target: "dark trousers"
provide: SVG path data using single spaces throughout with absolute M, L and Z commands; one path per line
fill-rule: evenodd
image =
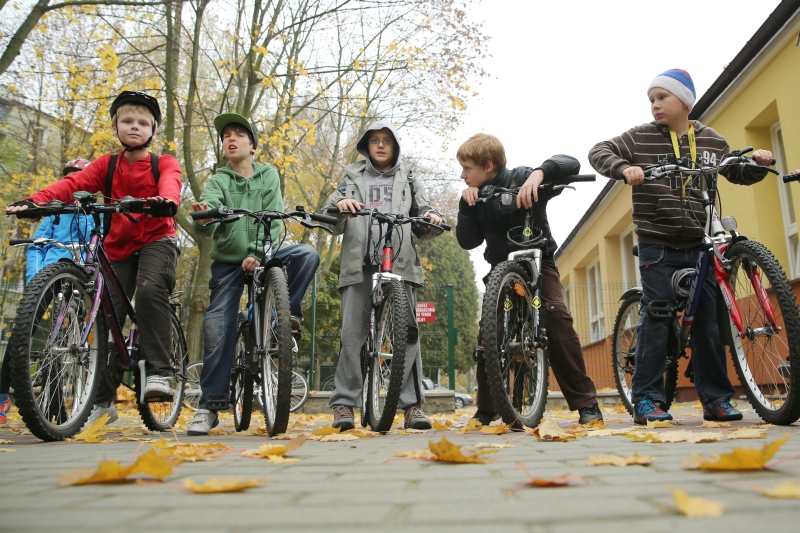
M 542 285 L 541 296 L 544 304 L 541 310 L 542 321 L 547 333 L 548 341 L 549 364 L 571 410 L 575 410 L 593 405 L 596 401 L 596 387 L 587 373 L 579 338 L 573 327 L 573 320 L 564 302 L 559 271 L 554 264 L 542 261 Z M 481 360 L 477 366 L 476 376 L 478 384 L 477 405 L 480 410 L 494 412 L 495 408 L 489 388 L 484 364 Z
M 137 320 L 140 356 L 146 360 L 146 375 L 170 377 L 174 374 L 168 357 L 172 348 L 170 295 L 175 288 L 177 259 L 180 252 L 171 238 L 163 238 L 141 248 L 138 253 L 123 261 L 112 261 L 112 266 L 124 289 L 128 298 L 136 297 L 135 309 Z M 96 403 L 106 403 L 114 400 L 119 382 L 117 372 L 107 372 L 107 379 L 101 380 Z M 124 308 L 117 297 L 113 295 L 116 313 L 121 322 L 125 320 Z M 114 358 L 118 357 L 115 352 L 108 355 L 111 368 L 115 368 Z
M 671 279 L 674 272 L 681 269 L 695 267 L 700 251 L 700 247 L 682 250 L 656 245 L 639 245 L 639 260 L 643 293 L 640 314 L 640 321 L 637 327 L 637 342 L 635 358 L 635 372 L 632 383 L 632 395 L 635 402 L 647 395 L 654 401 L 664 401 L 664 391 L 663 376 L 666 364 L 669 321 L 651 318 L 646 311 L 648 304 L 654 300 L 669 300 L 672 306 L 678 305 Z M 736 393 L 728 377 L 725 348 L 721 340 L 716 312 L 716 281 L 710 272 L 705 282 L 691 332 L 692 366 L 696 390 L 703 405 L 709 407 L 730 399 Z
M 10 361 L 10 356 L 6 353 L 3 359 L 2 363 L 2 367 L 0 369 L 0 394 L 8 394 L 10 389 L 11 382 Z M 6 347 L 6 351 L 7 353 L 8 344 Z

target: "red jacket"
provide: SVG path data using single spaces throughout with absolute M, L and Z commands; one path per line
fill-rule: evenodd
M 116 200 L 128 195 L 134 198 L 143 198 L 159 196 L 172 200 L 180 205 L 181 173 L 179 162 L 170 155 L 159 155 L 159 165 L 160 179 L 156 186 L 151 166 L 151 157 L 145 157 L 133 163 L 128 162 L 124 157 L 124 152 L 120 152 L 112 183 L 111 196 Z M 141 248 L 166 236 L 176 236 L 175 222 L 172 218 L 160 217 L 149 218 L 145 215 L 132 214 L 131 218 L 138 219 L 138 223 L 133 223 L 123 215 L 114 214 L 110 232 L 105 241 L 104 248 L 110 260 L 123 261 Z M 105 181 L 112 154 L 106 154 L 93 162 L 82 171 L 70 174 L 27 199 L 39 203 L 57 200 L 70 204 L 73 202 L 72 194 L 77 191 L 98 192 L 105 194 Z

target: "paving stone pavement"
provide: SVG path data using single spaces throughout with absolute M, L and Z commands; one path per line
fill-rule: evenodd
M 769 428 L 767 439 L 724 441 L 698 444 L 635 442 L 626 436 L 586 437 L 566 442 L 541 442 L 531 435 L 440 432 L 433 431 L 338 442 L 308 442 L 290 455 L 300 460 L 291 464 L 271 464 L 267 460 L 242 457 L 239 452 L 271 442 L 265 436 L 232 434 L 231 422 L 223 422 L 221 435 L 191 438 L 178 431 L 181 442 L 220 442 L 236 449 L 211 462 L 182 463 L 163 483 L 89 485 L 60 488 L 56 473 L 76 468 L 95 467 L 101 459 L 114 459 L 124 464 L 149 448 L 148 443 L 119 441 L 96 444 L 72 442 L 44 443 L 23 432 L 19 419 L 0 427 L 0 439 L 13 441 L 0 446 L 16 451 L 0 453 L 0 531 L 217 531 L 427 531 L 463 533 L 492 531 L 542 533 L 639 531 L 643 532 L 750 531 L 763 526 L 775 531 L 793 531 L 800 519 L 800 501 L 768 498 L 754 491 L 753 486 L 772 487 L 783 481 L 800 482 L 800 457 L 759 472 L 707 472 L 687 470 L 680 463 L 692 453 L 726 452 L 735 447 L 758 448 L 790 432 L 794 434 L 776 455 L 775 461 L 800 454 L 799 426 Z M 395 458 L 395 451 L 427 449 L 429 441 L 443 437 L 466 448 L 484 442 L 513 444 L 488 457 L 494 461 L 487 464 L 451 464 Z M 269 481 L 246 492 L 202 495 L 180 491 L 184 478 L 202 482 L 212 477 L 265 478 Z M 720 518 L 690 519 L 675 511 L 669 487 L 685 489 L 689 494 L 724 503 L 726 512 Z M 512 495 L 508 492 L 529 479 L 516 465 L 520 460 L 534 476 L 545 478 L 570 473 L 587 480 L 565 488 L 521 488 Z M 602 452 L 628 456 L 636 451 L 659 458 L 649 466 L 587 466 L 587 456 Z M 701 429 L 702 418 L 693 404 L 682 404 L 672 412 L 683 422 L 674 429 L 717 432 L 731 430 Z M 631 427 L 630 416 L 605 410 L 609 428 Z M 751 410 L 745 409 L 745 419 L 732 427 L 747 427 L 761 422 Z M 575 421 L 562 412 L 547 412 L 564 429 Z M 457 422 L 465 422 L 471 411 L 463 410 Z M 114 427 L 134 421 L 122 418 Z

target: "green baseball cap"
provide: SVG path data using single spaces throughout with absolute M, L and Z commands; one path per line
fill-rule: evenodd
M 222 136 L 223 129 L 229 124 L 236 123 L 245 127 L 250 132 L 254 150 L 258 144 L 258 136 L 255 129 L 248 119 L 241 115 L 236 113 L 224 113 L 215 117 L 214 121 L 214 125 L 220 137 Z

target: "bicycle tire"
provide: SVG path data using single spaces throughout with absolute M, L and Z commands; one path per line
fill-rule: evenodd
M 199 408 L 199 404 L 202 394 L 200 383 L 200 378 L 204 362 L 200 361 L 188 365 L 186 369 L 186 380 L 184 390 L 184 406 L 192 410 L 196 410 Z
M 368 403 L 367 412 L 370 426 L 373 431 L 385 432 L 391 429 L 396 413 L 403 381 L 408 330 L 408 315 L 409 303 L 404 283 L 399 280 L 391 280 L 385 285 L 384 297 L 377 326 L 377 341 L 375 347 L 375 353 L 370 355 L 370 370 L 368 376 Z
M 616 387 L 623 404 L 631 416 L 633 416 L 632 389 L 632 383 L 635 367 L 635 354 L 641 297 L 641 291 L 628 296 L 621 305 L 616 315 L 612 337 L 612 362 Z M 661 402 L 661 406 L 665 411 L 669 409 L 676 396 L 678 377 L 678 340 L 674 332 L 670 331 L 670 339 L 667 348 L 676 352 L 672 358 L 672 362 L 665 367 L 664 382 L 665 401 Z
M 266 429 L 270 436 L 285 432 L 288 425 L 291 401 L 292 342 L 289 297 L 285 276 L 282 268 L 272 267 L 265 272 L 266 289 L 260 299 L 262 323 L 261 335 L 264 352 L 261 356 L 261 374 L 262 398 Z
M 796 300 L 785 274 L 771 252 L 763 245 L 754 241 L 738 241 L 727 249 L 724 256 L 731 261 L 730 285 L 733 292 L 733 299 L 740 309 L 746 337 L 740 337 L 732 320 L 729 320 L 731 346 L 730 350 L 739 379 L 748 400 L 759 416 L 768 423 L 783 425 L 791 424 L 800 418 L 800 325 L 800 316 Z M 770 300 L 779 330 L 774 329 L 755 293 L 747 271 L 754 268 L 752 272 L 759 275 L 765 294 Z
M 370 360 L 367 354 L 366 344 L 361 348 L 360 358 L 362 377 L 362 390 L 361 397 L 360 420 L 361 426 L 365 428 L 369 425 L 369 382 Z
M 250 424 L 253 406 L 253 399 L 254 379 L 247 356 L 246 343 L 246 337 L 249 333 L 249 329 L 245 324 L 238 329 L 235 344 L 235 357 L 231 377 L 231 398 L 230 403 L 233 409 L 234 427 L 236 432 L 246 431 Z
M 484 362 L 490 391 L 497 411 L 506 424 L 536 427 L 540 422 L 546 406 L 549 375 L 547 355 L 543 350 L 531 350 L 533 332 L 530 328 L 533 295 L 528 284 L 529 276 L 523 267 L 513 262 L 502 262 L 490 272 L 483 304 L 482 316 L 484 348 Z
M 302 408 L 306 401 L 309 393 L 308 384 L 305 378 L 299 373 L 295 371 L 292 371 L 292 382 L 291 397 L 290 412 L 293 413 Z
M 183 402 L 186 379 L 186 370 L 188 357 L 186 344 L 183 331 L 177 316 L 171 314 L 171 329 L 172 349 L 169 355 L 170 364 L 173 374 L 170 380 L 170 388 L 174 390 L 171 401 L 165 401 L 147 402 L 143 404 L 137 404 L 140 416 L 143 422 L 148 429 L 159 432 L 171 430 L 179 419 Z
M 63 440 L 79 432 L 91 413 L 106 360 L 108 331 L 104 313 L 98 313 L 86 344 L 78 347 L 83 327 L 91 313 L 92 298 L 87 288 L 89 279 L 85 269 L 71 262 L 58 262 L 39 271 L 27 286 L 20 302 L 6 354 L 10 359 L 11 381 L 20 415 L 32 434 L 45 441 Z M 41 352 L 52 336 L 53 342 L 46 353 Z M 68 300 L 63 297 L 67 294 L 72 297 Z

